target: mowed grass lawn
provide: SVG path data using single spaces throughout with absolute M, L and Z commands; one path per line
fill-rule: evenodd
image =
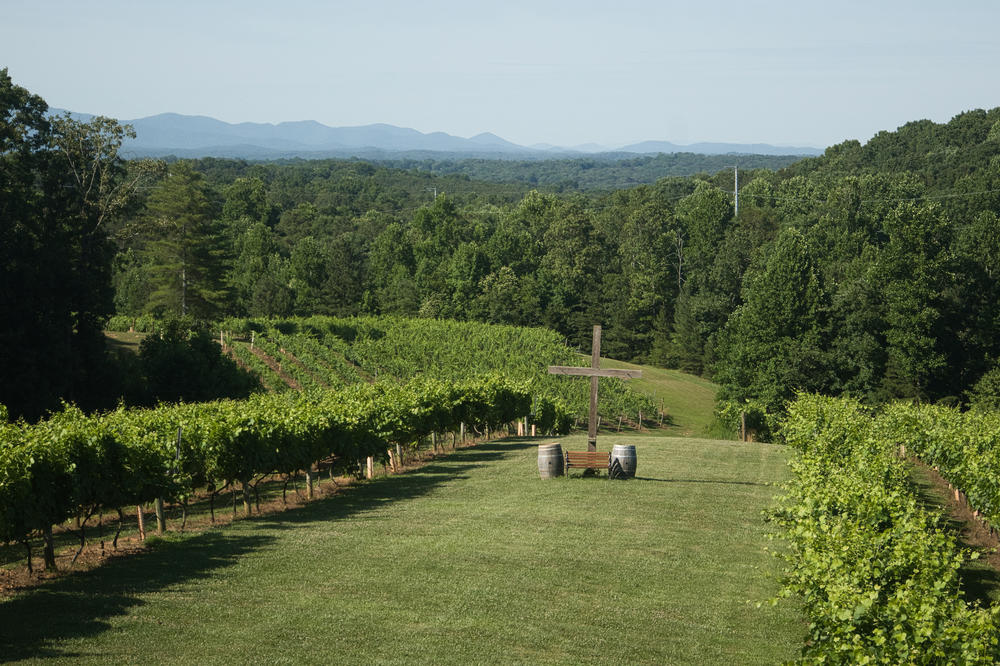
M 671 421 L 670 425 L 664 423 L 664 430 L 670 434 L 684 436 L 707 436 L 713 427 L 718 427 L 714 422 L 715 397 L 718 387 L 707 379 L 675 370 L 639 365 L 626 362 L 601 358 L 602 367 L 642 370 L 642 378 L 627 381 L 630 387 L 649 396 L 657 407 L 663 406 Z M 655 419 L 655 415 L 649 414 L 643 418 Z M 633 419 L 637 415 L 630 415 Z
M 621 442 L 637 445 L 638 479 L 624 482 L 580 477 L 539 480 L 536 444 L 543 440 L 511 439 L 453 452 L 411 472 L 360 484 L 338 495 L 287 512 L 237 522 L 225 528 L 165 540 L 148 553 L 111 562 L 90 572 L 64 577 L 0 603 L 0 660 L 130 663 L 540 663 L 771 664 L 795 657 L 805 632 L 804 622 L 791 603 L 756 605 L 777 593 L 778 561 L 765 551 L 767 527 L 761 516 L 786 474 L 785 451 L 776 445 L 648 436 L 599 439 L 601 451 Z M 562 439 L 564 448 L 585 449 L 585 436 Z

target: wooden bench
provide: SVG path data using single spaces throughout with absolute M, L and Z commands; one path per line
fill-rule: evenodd
M 610 452 L 570 451 L 565 451 L 565 466 L 567 471 L 571 468 L 581 468 L 597 470 L 608 470 L 610 466 L 611 458 Z

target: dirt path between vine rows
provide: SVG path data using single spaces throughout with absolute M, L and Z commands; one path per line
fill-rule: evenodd
M 978 563 L 990 569 L 990 576 L 980 576 L 981 580 L 974 583 L 995 590 L 1000 590 L 1000 533 L 995 529 L 990 528 L 969 505 L 964 495 L 952 487 L 949 483 L 937 470 L 916 459 L 910 458 L 915 479 L 921 487 L 926 499 L 940 506 L 956 531 L 962 545 L 979 553 Z M 990 597 L 1000 598 L 1000 591 Z
M 301 385 L 289 374 L 282 369 L 280 362 L 261 350 L 257 347 L 253 347 L 249 350 L 263 361 L 267 365 L 291 388 L 297 390 L 301 390 Z

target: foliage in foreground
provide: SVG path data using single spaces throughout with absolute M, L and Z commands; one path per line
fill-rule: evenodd
M 921 506 L 909 481 L 906 465 L 897 455 L 898 445 L 890 418 L 877 421 L 856 401 L 802 395 L 791 405 L 782 429 L 785 437 L 798 454 L 791 463 L 795 476 L 780 507 L 773 515 L 790 544 L 783 596 L 800 595 L 810 621 L 808 642 L 803 652 L 807 660 L 825 663 L 921 663 L 995 663 L 1000 657 L 997 635 L 1000 624 L 1000 607 L 985 609 L 963 600 L 958 571 L 967 557 L 944 526 L 942 515 Z

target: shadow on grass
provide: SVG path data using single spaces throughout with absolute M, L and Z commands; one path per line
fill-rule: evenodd
M 460 463 L 469 462 L 491 461 L 501 459 L 511 452 L 523 450 L 537 447 L 539 444 L 528 441 L 514 440 L 482 443 L 474 447 L 457 450 L 440 459 L 443 463 L 446 460 L 449 464 L 453 461 Z
M 492 442 L 446 453 L 416 468 L 401 473 L 351 485 L 334 496 L 313 501 L 300 507 L 277 513 L 250 519 L 271 529 L 292 529 L 301 523 L 342 520 L 359 514 L 375 511 L 389 503 L 416 498 L 430 492 L 442 483 L 468 478 L 467 472 L 503 458 L 515 451 L 533 447 L 532 443 L 510 442 Z
M 127 614 L 135 607 L 144 605 L 141 596 L 182 582 L 206 578 L 214 571 L 231 566 L 244 554 L 272 542 L 273 536 L 237 536 L 208 532 L 175 542 L 162 541 L 140 556 L 128 556 L 113 560 L 93 570 L 58 579 L 0 604 L 0 661 L 28 658 L 63 657 L 78 656 L 49 645 L 52 642 L 93 636 L 110 629 L 110 618 Z
M 312 501 L 302 506 L 263 516 L 250 518 L 243 521 L 264 526 L 268 529 L 284 530 L 297 529 L 302 523 L 327 522 L 347 519 L 355 515 L 376 511 L 387 504 L 416 498 L 429 492 L 444 482 L 467 478 L 461 471 L 480 466 L 471 463 L 460 467 L 435 465 L 431 463 L 418 469 L 407 471 L 401 474 L 378 478 L 369 482 L 359 482 L 343 489 L 335 495 Z
M 657 482 L 664 483 L 704 484 L 737 485 L 767 487 L 772 484 L 758 482 L 734 480 L 716 479 L 662 479 L 647 477 L 643 477 L 635 476 L 636 480 Z
M 184 582 L 209 577 L 214 572 L 232 565 L 243 555 L 273 543 L 277 537 L 257 532 L 246 534 L 227 529 L 186 536 L 173 535 L 142 554 L 114 559 L 95 569 L 52 580 L 6 601 L 0 601 L 0 662 L 27 658 L 82 657 L 52 645 L 57 642 L 95 636 L 111 628 L 110 620 L 144 604 L 142 596 Z M 268 530 L 293 529 L 303 523 L 341 520 L 377 509 L 389 503 L 415 498 L 431 491 L 440 484 L 467 477 L 465 472 L 532 445 L 515 442 L 483 445 L 450 453 L 408 472 L 354 485 L 335 495 L 278 513 L 246 519 L 236 525 L 256 525 Z

